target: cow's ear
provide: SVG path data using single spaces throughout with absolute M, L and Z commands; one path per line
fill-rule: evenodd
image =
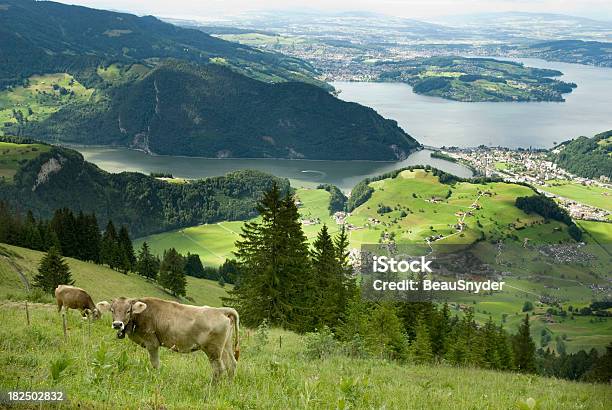
M 111 306 L 109 302 L 105 301 L 101 301 L 96 304 L 96 308 L 97 308 L 99 312 L 104 313 L 109 311 Z
M 134 303 L 132 308 L 132 312 L 136 314 L 142 313 L 147 307 L 147 306 L 145 303 L 138 301 Z

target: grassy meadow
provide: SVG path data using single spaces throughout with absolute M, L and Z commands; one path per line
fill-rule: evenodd
M 164 249 L 174 247 L 182 253 L 190 252 L 199 255 L 203 264 L 213 266 L 221 265 L 228 258 L 233 258 L 234 243 L 240 239 L 241 226 L 245 223 L 241 221 L 226 221 L 213 224 L 205 224 L 171 231 L 136 239 L 133 244 L 137 250 L 145 240 L 149 244 L 153 253 L 161 255 Z M 310 225 L 303 225 L 304 231 L 309 240 L 314 240 L 323 223 L 326 223 L 331 233 L 336 233 L 340 229 L 329 214 L 328 208 L 330 195 L 327 191 L 320 189 L 298 188 L 295 197 L 303 203 L 299 210 L 303 219 L 317 220 L 321 223 Z
M 546 181 L 550 185 L 540 189 L 565 198 L 575 200 L 585 204 L 604 209 L 612 212 L 612 190 L 597 186 L 591 186 L 583 185 L 579 183 L 565 180 L 561 181 L 557 180 Z
M 6 181 L 10 182 L 23 163 L 35 158 L 42 153 L 47 151 L 51 148 L 47 145 L 37 144 L 18 144 L 6 142 L 0 142 L 0 180 L 4 179 Z
M 70 268 L 75 285 L 84 289 L 91 295 L 94 301 L 107 300 L 120 296 L 133 297 L 151 296 L 167 299 L 174 299 L 173 296 L 153 282 L 133 273 L 126 275 L 103 266 L 93 264 L 70 258 L 65 258 Z M 24 300 L 26 296 L 26 288 L 17 271 L 21 271 L 30 285 L 36 273 L 40 259 L 44 254 L 40 252 L 4 244 L 0 244 L 0 300 Z M 216 282 L 203 279 L 188 277 L 187 292 L 187 299 L 181 298 L 180 302 L 201 305 L 220 306 L 222 297 L 230 287 L 223 288 Z M 52 302 L 53 300 L 50 295 L 45 301 Z
M 305 337 L 275 329 L 265 333 L 243 328 L 241 332 L 242 351 L 235 379 L 231 382 L 225 380 L 216 385 L 210 383 L 211 370 L 204 353 L 180 354 L 164 349 L 160 351 L 161 368 L 158 372 L 150 368 L 147 351 L 127 339 L 117 340 L 108 314 L 90 326 L 74 312 L 68 313 L 68 338 L 64 340 L 60 316 L 51 305 L 30 305 L 31 325 L 26 324 L 23 305 L 13 302 L 1 302 L 0 308 L 4 323 L 0 331 L 0 387 L 8 389 L 35 390 L 64 390 L 68 401 L 57 408 L 192 409 L 266 408 L 271 409 L 337 409 L 360 408 L 414 409 L 606 409 L 612 398 L 612 388 L 606 385 L 586 384 L 528 375 L 434 365 L 402 364 L 374 358 L 360 359 L 334 354 L 317 360 L 306 355 Z
M 29 78 L 26 84 L 0 92 L 0 134 L 4 125 L 16 124 L 18 120 L 15 116 L 15 112 L 19 112 L 23 119 L 29 121 L 41 121 L 57 111 L 64 105 L 77 101 L 85 101 L 92 97 L 94 90 L 86 88 L 70 75 L 65 73 L 58 73 L 54 74 L 36 75 Z
M 440 183 L 437 178 L 424 170 L 403 171 L 395 178 L 372 182 L 375 191 L 368 201 L 353 211 L 346 221 L 356 228 L 349 231 L 350 246 L 357 249 L 363 244 L 377 244 L 384 233 L 393 234 L 396 243 L 423 243 L 424 238 L 435 235 L 443 235 L 436 243 L 459 244 L 472 244 L 483 235 L 487 238 L 504 238 L 512 234 L 516 239 L 503 249 L 506 261 L 519 261 L 513 268 L 514 275 L 504 278 L 508 286 L 503 291 L 493 294 L 461 294 L 453 301 L 458 304 L 472 306 L 477 320 L 484 324 L 490 316 L 498 323 L 504 321 L 506 328 L 515 329 L 523 315 L 522 306 L 528 299 L 536 306 L 531 333 L 539 348 L 540 332 L 545 328 L 554 336 L 565 336 L 565 344 L 568 352 L 595 347 L 601 350 L 612 340 L 612 321 L 593 321 L 591 317 L 561 317 L 547 318 L 545 306 L 537 303 L 542 294 L 558 298 L 564 309 L 588 306 L 592 299 L 598 297 L 587 285 L 595 282 L 604 285 L 610 277 L 609 266 L 610 249 L 601 247 L 612 240 L 612 224 L 580 221 L 579 225 L 586 232 L 585 239 L 600 262 L 587 271 L 579 264 L 551 264 L 542 260 L 537 249 L 527 250 L 521 246 L 525 240 L 535 245 L 570 240 L 565 226 L 557 221 L 544 222 L 543 218 L 535 214 L 528 215 L 514 206 L 516 197 L 530 195 L 534 192 L 526 186 L 502 183 L 477 184 L 469 183 L 458 183 L 452 186 Z M 158 255 L 165 249 L 174 247 L 181 252 L 198 253 L 205 264 L 217 266 L 231 256 L 243 222 L 237 221 L 197 226 L 137 239 L 135 246 L 139 247 L 144 239 Z M 296 196 L 302 203 L 300 210 L 303 219 L 318 220 L 318 224 L 302 226 L 311 242 L 325 222 L 333 234 L 339 227 L 328 213 L 329 193 L 323 190 L 299 188 Z M 487 240 L 475 244 L 472 248 L 480 257 L 494 265 L 496 250 Z M 466 224 L 460 233 L 453 227 L 460 219 Z M 380 206 L 387 206 L 392 210 L 381 215 L 377 212 Z M 555 351 L 555 342 L 546 345 Z M 475 202 L 479 206 L 470 208 Z

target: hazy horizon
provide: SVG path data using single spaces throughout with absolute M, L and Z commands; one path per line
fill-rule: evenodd
M 195 0 L 177 0 L 170 2 L 163 0 L 130 1 L 112 0 L 59 0 L 63 3 L 79 5 L 95 8 L 134 13 L 140 15 L 148 14 L 166 18 L 197 19 L 201 18 L 222 20 L 224 16 L 241 14 L 247 12 L 284 12 L 293 11 L 316 12 L 372 12 L 427 21 L 434 21 L 452 16 L 456 16 L 502 12 L 520 12 L 560 14 L 612 22 L 612 2 L 605 0 L 568 1 L 548 0 L 494 0 L 490 1 L 476 0 L 417 0 L 413 1 L 395 0 L 294 0 L 289 8 L 284 0 L 208 0 L 205 4 Z

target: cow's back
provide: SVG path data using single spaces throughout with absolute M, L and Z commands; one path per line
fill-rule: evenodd
M 147 304 L 147 309 L 135 318 L 137 336 L 154 333 L 161 345 L 182 352 L 197 350 L 212 342 L 224 341 L 230 324 L 229 319 L 223 314 L 212 309 L 197 306 L 187 305 L 155 298 L 142 298 L 137 300 Z
M 91 297 L 87 292 L 82 289 L 75 287 L 67 285 L 60 285 L 55 289 L 55 294 L 58 304 L 61 300 L 62 305 L 67 308 L 76 309 L 85 309 L 87 308 L 92 309 L 95 307 L 93 301 Z

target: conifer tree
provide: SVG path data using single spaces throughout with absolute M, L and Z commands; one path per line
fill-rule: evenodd
M 142 276 L 151 279 L 156 279 L 159 269 L 159 263 L 156 257 L 151 254 L 148 244 L 144 241 L 142 246 L 137 260 L 136 267 L 136 272 Z
M 52 229 L 56 234 L 61 246 L 61 254 L 68 257 L 78 257 L 80 246 L 77 230 L 76 221 L 72 212 L 67 208 L 66 208 L 56 210 L 50 224 Z
M 56 247 L 51 247 L 44 257 L 41 260 L 38 269 L 38 274 L 35 276 L 34 281 L 35 286 L 40 288 L 44 291 L 52 294 L 57 286 L 61 284 L 71 285 L 75 283 L 72 279 L 69 267 L 62 257 L 59 251 Z
M 521 372 L 530 373 L 535 371 L 535 344 L 531 338 L 530 331 L 529 314 L 526 314 L 524 320 L 519 327 L 518 333 L 514 337 L 513 349 L 514 353 L 515 363 L 517 370 Z
M 406 355 L 407 346 L 402 323 L 398 317 L 395 306 L 388 302 L 383 302 L 376 305 L 370 312 L 370 319 L 366 326 L 366 332 L 365 339 L 370 351 L 371 351 L 377 356 L 382 358 L 403 359 Z
M 43 243 L 38 226 L 32 212 L 28 211 L 22 231 L 22 245 L 27 248 L 37 250 L 43 250 Z
M 204 278 L 205 274 L 204 268 L 202 264 L 201 260 L 198 254 L 194 254 L 188 253 L 186 257 L 185 274 L 191 276 L 199 278 Z
M 242 275 L 239 282 L 225 302 L 239 310 L 244 323 L 255 327 L 265 319 L 271 324 L 299 331 L 313 330 L 312 319 L 317 307 L 312 304 L 312 294 L 313 276 L 310 268 L 308 246 L 300 223 L 298 209 L 291 195 L 282 196 L 278 186 L 274 185 L 263 197 L 259 203 L 257 209 L 261 217 L 261 221 L 244 223 L 241 238 L 236 244 L 236 256 Z
M 439 358 L 443 357 L 446 353 L 448 340 L 448 336 L 450 332 L 450 313 L 448 303 L 444 303 L 440 312 L 435 312 L 435 319 L 431 323 L 431 347 L 434 355 Z
M 119 268 L 123 273 L 126 273 L 134 268 L 136 261 L 135 257 L 132 243 L 126 226 L 125 225 L 120 228 L 119 234 L 117 240 Z
M 161 264 L 158 277 L 158 283 L 163 287 L 169 290 L 174 296 L 186 296 L 186 278 L 184 272 L 184 264 L 185 266 L 184 258 L 177 252 L 175 248 L 170 249 L 165 251 Z
M 505 370 L 510 370 L 514 369 L 514 361 L 512 349 L 509 336 L 505 330 L 504 330 L 502 325 L 499 325 L 497 333 L 497 349 L 500 360 L 500 369 Z
M 489 319 L 480 331 L 481 341 L 483 347 L 481 360 L 484 367 L 492 369 L 497 369 L 501 368 L 501 362 L 496 327 L 491 317 Z
M 332 328 L 336 326 L 339 319 L 339 313 L 342 309 L 340 298 L 344 297 L 341 266 L 337 257 L 337 252 L 332 239 L 325 224 L 324 224 L 313 244 L 312 257 L 312 264 L 314 272 L 314 281 L 313 294 L 314 302 L 318 308 L 316 316 L 313 314 L 314 326 L 320 330 L 324 325 Z
M 108 265 L 112 270 L 120 266 L 120 253 L 118 243 L 118 239 L 116 230 L 112 221 L 109 221 L 103 235 L 101 245 L 101 262 Z
M 432 361 L 433 355 L 429 332 L 424 320 L 420 317 L 415 330 L 416 335 L 410 347 L 410 355 L 412 360 L 416 363 L 428 363 Z

